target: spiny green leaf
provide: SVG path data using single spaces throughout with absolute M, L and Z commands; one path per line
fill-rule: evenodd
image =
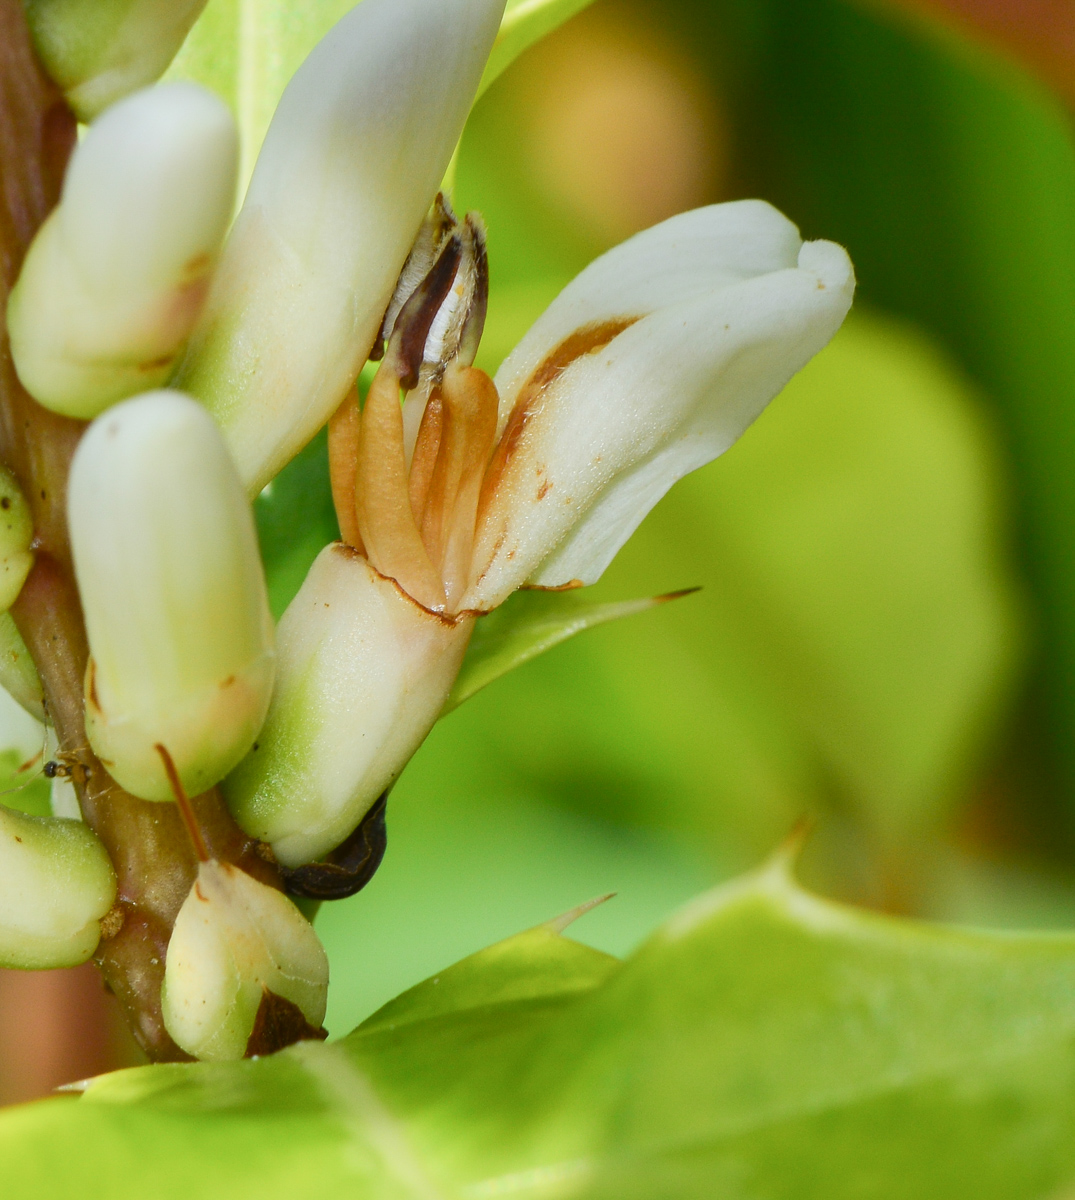
M 587 7 L 593 0 L 508 0 L 500 30 L 479 86 L 478 97 L 529 47 Z
M 855 911 L 805 894 L 780 861 L 694 900 L 623 964 L 606 963 L 585 986 L 537 987 L 526 939 L 453 969 L 474 978 L 444 1003 L 414 992 L 405 1021 L 373 1021 L 333 1047 L 307 1044 L 269 1059 L 238 1064 L 143 1068 L 94 1083 L 82 1100 L 57 1099 L 0 1114 L 0 1160 L 11 1192 L 44 1200 L 64 1196 L 200 1200 L 255 1195 L 266 1200 L 309 1194 L 457 1199 L 513 1194 L 599 1200 L 680 1200 L 794 1197 L 798 1200 L 952 1200 L 1041 1200 L 1075 1179 L 1075 935 L 1001 935 L 924 925 Z M 481 976 L 488 980 L 491 1003 L 479 1004 Z M 577 981 L 577 959 L 569 959 L 564 979 Z
M 377 1028 L 397 1029 L 404 1024 L 470 1008 L 482 1008 L 586 990 L 602 983 L 619 961 L 613 957 L 561 936 L 563 928 L 581 912 L 572 912 L 563 919 L 546 923 L 486 948 L 403 993 L 368 1018 L 359 1028 L 365 1033 Z
M 691 588 L 655 597 L 608 603 L 579 602 L 571 593 L 528 591 L 518 592 L 496 610 L 477 622 L 463 665 L 441 715 L 446 715 L 497 678 L 583 631 L 614 620 L 640 613 L 697 591 Z

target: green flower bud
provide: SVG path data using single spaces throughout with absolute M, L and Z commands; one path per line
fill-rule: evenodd
M 130 92 L 155 81 L 169 65 L 203 8 L 207 0 L 23 0 L 36 49 L 51 77 L 64 89 L 67 101 L 81 121 L 87 121 Z
M 317 859 L 346 839 L 382 792 L 394 781 L 431 729 L 455 680 L 474 622 L 470 616 L 446 617 L 423 608 L 351 548 L 335 543 L 324 549 L 278 625 L 279 676 L 268 718 L 255 747 L 223 784 L 226 799 L 239 824 L 250 834 L 270 843 L 280 862 L 293 867 Z
M 129 792 L 149 800 L 170 800 L 173 794 L 156 746 L 167 747 L 188 794 L 203 793 L 233 767 L 251 747 L 267 711 L 274 673 L 273 630 L 251 511 L 235 469 L 213 421 L 197 403 L 179 393 L 160 390 L 120 404 L 92 424 L 73 459 L 67 504 L 72 547 L 90 649 L 86 680 L 86 722 L 89 741 L 111 774 Z
M 39 675 L 30 653 L 9 612 L 0 613 L 0 686 L 28 713 L 42 723 L 46 722 L 43 689 Z
M 0 612 L 6 612 L 15 601 L 33 564 L 33 555 L 30 549 L 33 536 L 33 522 L 29 506 L 13 475 L 7 468 L 0 466 Z
M 165 382 L 201 310 L 212 266 L 232 212 L 238 146 L 233 118 L 223 103 L 205 89 L 189 83 L 172 83 L 141 91 L 114 107 L 92 126 L 70 162 L 60 204 L 36 235 L 8 304 L 8 322 L 15 367 L 24 386 L 44 406 L 72 417 L 91 418 L 116 401 Z
M 283 894 L 259 882 L 232 865 L 211 860 L 200 865 L 197 878 L 176 919 L 167 953 L 162 1005 L 165 1026 L 180 1048 L 200 1059 L 214 1062 L 243 1058 L 265 993 L 269 991 L 297 1006 L 313 1031 L 320 1028 L 326 1009 L 329 968 L 327 956 L 312 926 Z
M 100 921 L 112 906 L 116 895 L 116 877 L 104 847 L 88 827 L 79 821 L 31 816 L 0 806 L 0 966 L 27 969 L 41 969 L 77 965 L 92 956 L 100 937 Z

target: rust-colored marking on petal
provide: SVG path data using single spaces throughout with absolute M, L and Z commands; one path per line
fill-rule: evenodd
M 521 388 L 485 475 L 479 507 L 478 519 L 480 523 L 503 477 L 527 426 L 548 389 L 566 369 L 583 356 L 602 349 L 641 318 L 637 316 L 615 318 L 581 327 L 566 338 L 541 362 Z

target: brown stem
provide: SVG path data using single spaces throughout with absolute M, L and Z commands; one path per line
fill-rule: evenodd
M 22 388 L 14 371 L 4 322 L 0 319 L 0 457 L 13 470 L 29 500 L 34 516 L 36 561 L 12 613 L 42 677 L 46 706 L 60 745 L 79 763 L 73 774 L 85 820 L 104 842 L 120 881 L 117 907 L 95 956 L 103 976 L 121 1002 L 136 1037 L 151 1058 L 160 1061 L 186 1058 L 164 1029 L 159 1003 L 165 956 L 173 921 L 195 878 L 198 862 L 176 806 L 142 801 L 122 791 L 108 775 L 87 745 L 83 717 L 83 681 L 88 653 L 78 594 L 74 583 L 66 523 L 66 485 L 69 463 L 85 426 L 42 409 Z M 75 141 L 75 122 L 60 93 L 42 72 L 31 49 L 20 0 L 0 0 L 0 316 L 32 236 L 58 200 L 63 171 Z M 215 789 L 191 801 L 201 831 L 212 857 L 233 863 L 264 882 L 281 887 L 277 870 L 257 854 L 257 845 L 236 826 Z

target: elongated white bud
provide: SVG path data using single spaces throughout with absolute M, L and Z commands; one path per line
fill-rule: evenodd
M 249 749 L 265 716 L 273 681 L 272 626 L 252 516 L 239 479 L 213 421 L 196 402 L 179 393 L 161 390 L 120 404 L 93 424 L 78 447 L 70 476 L 68 506 L 72 547 L 91 654 L 86 680 L 86 729 L 93 748 L 119 783 L 138 797 L 164 801 L 173 796 L 156 746 L 166 746 L 189 795 L 201 793 L 218 781 Z
M 142 90 L 114 107 L 93 125 L 71 159 L 60 205 L 37 234 L 8 303 L 8 321 L 15 367 L 24 386 L 42 405 L 72 417 L 91 418 L 116 401 L 165 382 L 205 300 L 211 268 L 230 219 L 235 187 L 237 142 L 234 123 L 225 105 L 205 89 L 183 82 Z
M 384 789 L 394 781 L 435 722 L 458 671 L 473 626 L 471 617 L 447 618 L 425 610 L 349 548 L 337 542 L 323 550 L 278 626 L 279 675 L 269 715 L 253 751 L 222 785 L 231 810 L 244 830 L 271 844 L 280 862 L 292 867 L 316 859 L 345 840 Z
M 235 867 L 215 860 L 201 863 L 198 876 L 176 919 L 167 953 L 162 1008 L 166 1029 L 180 1047 L 201 1060 L 222 1061 L 243 1058 L 266 992 L 270 992 L 297 1006 L 312 1030 L 318 1030 L 325 1016 L 329 969 L 328 959 L 312 926 L 283 894 L 257 881 Z
M 29 506 L 14 477 L 7 468 L 0 466 L 0 612 L 6 612 L 15 601 L 33 564 L 33 555 L 30 549 L 33 536 L 33 523 Z
M 27 969 L 41 969 L 77 965 L 92 956 L 100 937 L 100 921 L 115 902 L 116 876 L 102 844 L 87 826 L 78 821 L 31 816 L 0 806 L 0 966 Z
M 462 130 L 500 22 L 505 0 L 363 0 L 332 29 L 293 77 L 276 112 L 214 282 L 208 306 L 176 382 L 205 403 L 219 422 L 249 490 L 254 495 L 331 416 L 353 384 L 370 350 L 399 275 Z
M 169 65 L 207 0 L 23 0 L 36 49 L 51 77 L 64 89 L 67 101 L 80 120 L 87 121 L 130 92 L 156 80 Z

